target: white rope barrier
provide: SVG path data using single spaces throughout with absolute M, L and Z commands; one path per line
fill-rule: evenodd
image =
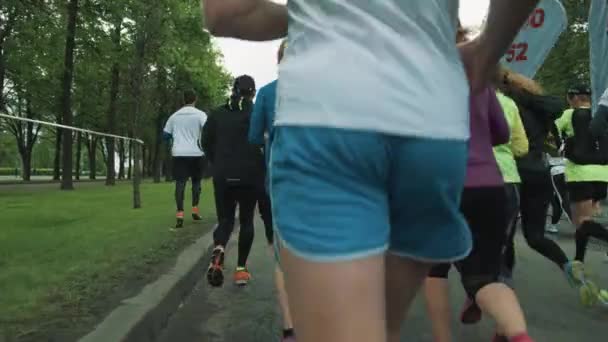
M 138 139 L 115 135 L 113 134 L 103 133 L 85 129 L 54 123 L 37 120 L 19 117 L 0 113 L 0 118 L 4 118 L 16 120 L 54 127 L 72 130 L 74 131 L 106 137 L 125 140 L 128 141 L 132 141 L 142 145 L 145 143 L 142 140 Z

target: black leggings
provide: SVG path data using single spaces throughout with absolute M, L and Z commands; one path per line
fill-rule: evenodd
M 258 192 L 255 186 L 229 184 L 222 179 L 214 179 L 214 188 L 218 225 L 213 234 L 215 246 L 221 246 L 225 247 L 228 243 L 234 229 L 235 223 L 235 214 L 237 203 L 239 207 L 239 218 L 240 226 L 238 246 L 238 259 L 237 266 L 244 268 L 251 250 L 254 238 L 254 213 L 257 200 Z
M 505 188 L 502 186 L 498 187 L 466 188 L 463 192 L 461 210 L 467 221 L 473 237 L 473 248 L 470 255 L 455 264 L 460 273 L 463 286 L 469 297 L 474 299 L 478 291 L 488 285 L 499 281 L 502 265 L 502 258 L 507 240 L 508 220 L 506 208 L 507 200 Z M 431 269 L 429 277 L 445 278 L 451 266 L 449 264 L 440 264 Z
M 520 206 L 522 222 L 522 228 L 527 244 L 533 249 L 553 262 L 562 269 L 569 260 L 564 252 L 555 241 L 545 237 L 545 230 L 547 213 L 549 204 L 553 196 L 553 188 L 551 182 L 551 174 L 547 171 L 546 173 L 533 173 L 529 174 L 521 172 L 522 180 L 520 198 L 521 201 Z
M 271 207 L 271 200 L 268 194 L 264 189 L 260 189 L 258 197 L 258 209 L 260 213 L 262 219 L 264 223 L 266 237 L 268 244 L 272 245 L 274 240 L 273 221 Z
M 564 212 L 564 210 L 570 221 L 572 218 L 569 197 L 566 183 L 564 174 L 559 174 L 552 177 L 553 187 L 554 193 L 551 204 L 552 208 L 552 224 L 558 224 Z
M 501 271 L 502 276 L 507 279 L 511 279 L 515 263 L 515 258 L 514 239 L 517 229 L 517 218 L 520 208 L 520 184 L 510 183 L 505 185 L 505 189 L 507 201 L 506 206 L 506 213 L 508 220 L 507 241 L 504 249 L 503 264 Z
M 576 251 L 575 260 L 579 261 L 584 262 L 586 252 L 588 243 L 590 237 L 593 237 L 608 244 L 608 230 L 604 228 L 601 224 L 591 220 L 582 223 L 580 227 L 577 229 L 575 237 L 576 237 Z
M 186 180 L 176 180 L 175 197 L 176 205 L 178 211 L 183 212 L 184 210 L 184 206 L 185 190 L 187 182 L 187 178 Z M 202 188 L 200 179 L 192 179 L 192 207 L 197 207 L 199 203 L 200 199 L 201 191 Z

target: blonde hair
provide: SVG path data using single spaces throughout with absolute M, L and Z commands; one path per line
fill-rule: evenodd
M 541 85 L 535 81 L 523 75 L 501 66 L 497 71 L 495 83 L 497 88 L 506 94 L 521 93 L 526 93 L 534 95 L 544 95 L 545 92 Z

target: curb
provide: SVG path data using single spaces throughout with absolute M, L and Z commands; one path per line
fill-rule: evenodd
M 206 257 L 211 251 L 213 243 L 213 228 L 179 255 L 173 268 L 154 282 L 145 286 L 137 296 L 123 300 L 119 306 L 115 309 L 91 332 L 79 340 L 79 342 L 152 342 L 156 340 L 167 325 L 170 318 L 178 309 L 205 273 Z

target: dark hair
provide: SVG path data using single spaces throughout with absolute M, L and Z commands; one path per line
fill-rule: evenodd
M 183 101 L 185 105 L 187 105 L 195 103 L 197 101 L 197 97 L 196 92 L 192 89 L 187 89 L 189 90 L 185 90 L 183 94 Z

